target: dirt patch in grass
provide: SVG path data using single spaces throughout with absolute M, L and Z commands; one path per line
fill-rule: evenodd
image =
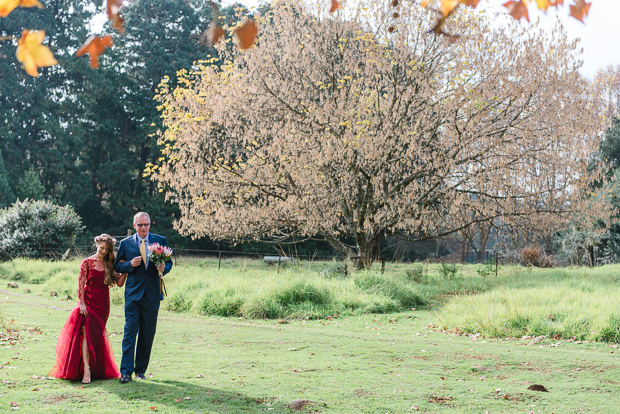
M 65 396 L 55 395 L 57 396 L 51 396 L 47 398 L 46 404 L 53 404 L 65 401 L 68 398 Z
M 430 403 L 436 403 L 444 405 L 453 406 L 449 404 L 452 400 L 453 402 L 455 398 L 451 397 L 435 396 L 431 396 L 426 400 Z
M 364 398 L 369 396 L 374 395 L 374 393 L 368 390 L 360 389 L 358 389 L 354 391 L 354 397 L 360 398 Z

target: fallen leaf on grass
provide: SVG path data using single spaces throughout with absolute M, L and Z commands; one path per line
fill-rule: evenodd
M 37 391 L 41 390 L 38 388 L 36 388 L 31 391 Z
M 419 407 L 417 405 L 413 405 L 415 406 L 412 406 L 410 410 L 417 411 L 419 410 Z
M 188 400 L 192 399 L 188 396 L 189 397 L 185 397 L 184 400 Z
M 182 400 L 179 398 L 174 399 L 175 402 L 180 403 Z
M 203 374 L 199 374 L 194 377 L 196 378 L 202 378 L 205 376 Z

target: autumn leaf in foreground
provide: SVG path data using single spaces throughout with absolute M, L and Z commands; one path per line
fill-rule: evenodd
M 571 5 L 570 8 L 570 12 L 571 16 L 572 16 L 583 23 L 583 17 L 588 15 L 589 10 L 591 3 L 586 3 L 585 0 L 575 0 L 576 5 Z
M 111 22 L 113 27 L 116 28 L 119 33 L 123 33 L 124 30 L 123 25 L 123 20 L 120 16 L 120 8 L 122 4 L 122 0 L 107 0 L 106 5 L 106 10 L 108 18 Z
M 91 68 L 95 69 L 99 67 L 99 61 L 98 59 L 105 49 L 113 45 L 112 38 L 110 35 L 102 37 L 104 38 L 93 36 L 89 37 L 85 43 L 80 47 L 76 53 L 76 56 L 80 57 L 87 53 L 89 54 L 90 64 Z
M 45 36 L 45 31 L 31 31 L 24 29 L 21 37 L 18 41 L 18 45 L 16 51 L 17 60 L 22 64 L 26 72 L 31 76 L 38 77 L 38 68 L 52 66 L 58 64 L 51 51 L 47 46 L 42 45 L 42 42 Z
M 200 39 L 200 44 L 204 46 L 206 45 L 210 47 L 218 43 L 225 35 L 225 31 L 218 25 L 219 17 L 219 8 L 217 4 L 210 0 L 210 4 L 212 8 L 212 14 L 213 18 L 208 28 L 201 34 Z
M 257 24 L 252 20 L 247 20 L 243 25 L 235 29 L 234 33 L 237 38 L 239 47 L 242 50 L 248 49 L 250 47 L 254 44 L 258 30 Z
M 332 14 L 336 11 L 341 7 L 340 3 L 335 0 L 331 0 L 331 5 L 329 11 L 330 14 Z
M 444 17 L 446 17 L 450 14 L 451 14 L 454 9 L 460 2 L 460 0 L 442 0 L 440 7 L 440 9 Z
M 27 8 L 32 7 L 37 7 L 42 9 L 45 7 L 37 0 L 0 0 L 0 17 L 5 17 L 18 6 Z
M 225 31 L 214 22 L 212 22 L 209 26 L 207 30 L 205 31 L 201 37 L 201 44 L 205 44 L 210 47 L 218 43 L 225 35 Z
M 515 1 L 511 0 L 502 5 L 508 9 L 508 14 L 517 20 L 520 20 L 523 16 L 530 23 L 529 16 L 527 9 L 527 6 L 524 1 L 520 0 Z

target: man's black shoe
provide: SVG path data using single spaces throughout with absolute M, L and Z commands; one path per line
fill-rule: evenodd
M 123 374 L 119 380 L 119 381 L 121 384 L 125 384 L 131 381 L 132 380 L 130 375 L 124 374 Z
M 136 379 L 145 380 L 146 380 L 146 378 L 144 374 L 136 374 Z

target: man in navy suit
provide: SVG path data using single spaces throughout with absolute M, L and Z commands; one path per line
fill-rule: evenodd
M 151 222 L 148 213 L 140 212 L 134 216 L 133 226 L 136 230 L 136 234 L 121 241 L 119 247 L 114 268 L 117 273 L 128 273 L 125 285 L 125 318 L 124 335 L 122 345 L 121 374 L 120 383 L 128 383 L 134 371 L 137 379 L 146 379 L 145 375 L 148 365 L 156 328 L 157 318 L 160 302 L 163 298 L 160 282 L 159 272 L 166 274 L 171 270 L 172 262 L 168 261 L 158 266 L 148 260 L 147 252 L 150 244 L 157 243 L 163 246 L 167 246 L 166 238 L 149 232 Z

